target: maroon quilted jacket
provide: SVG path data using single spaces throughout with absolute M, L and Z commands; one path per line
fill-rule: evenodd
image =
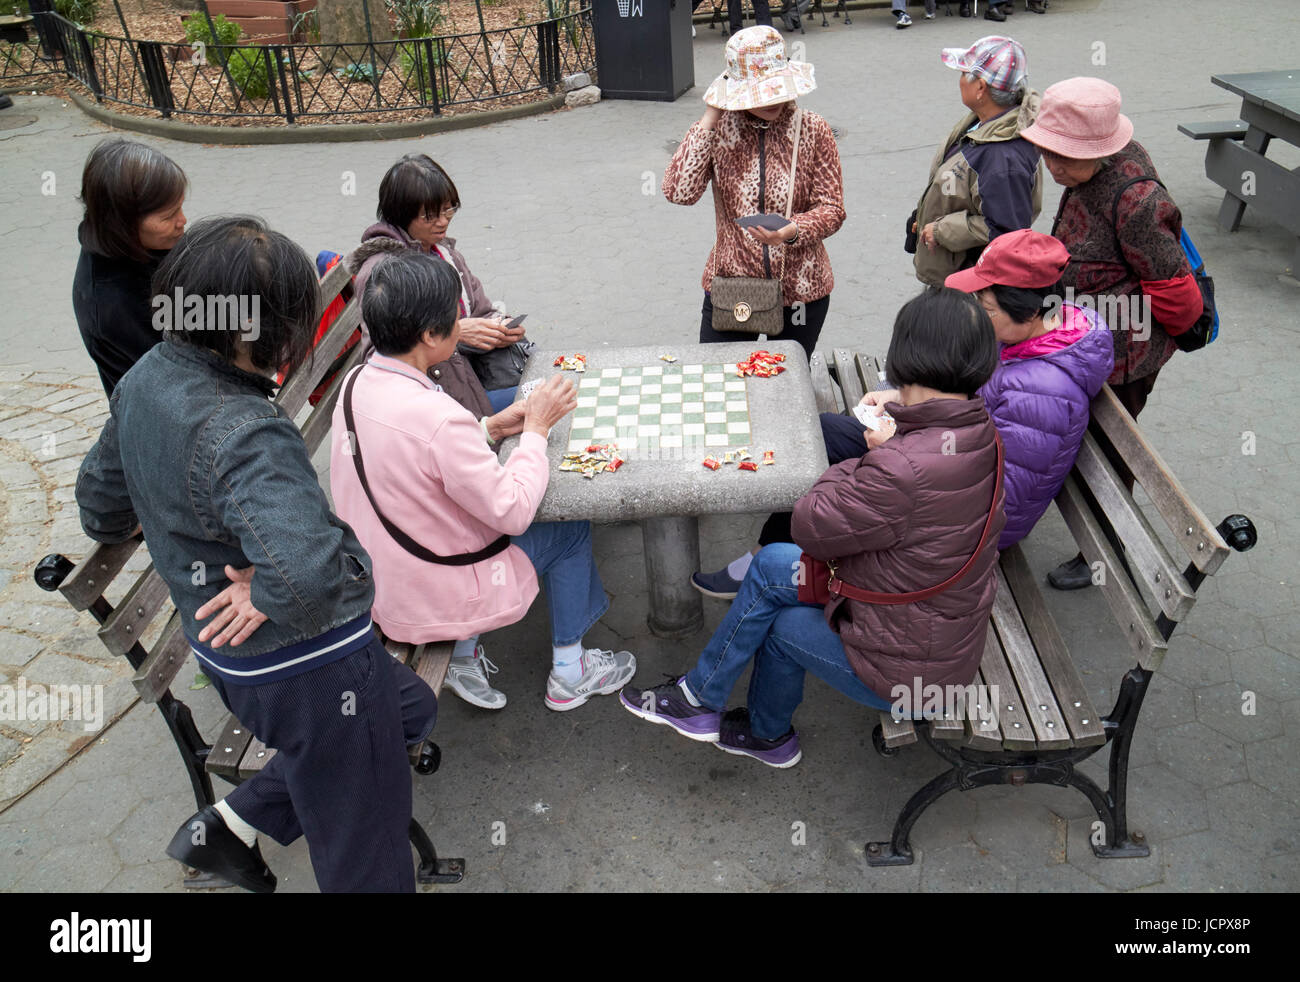
M 935 586 L 954 574 L 974 553 L 988 514 L 996 481 L 995 430 L 981 398 L 966 400 L 933 399 L 913 406 L 887 405 L 897 424 L 897 435 L 862 457 L 833 465 L 795 506 L 791 528 L 795 542 L 815 559 L 838 560 L 839 578 L 860 588 L 889 593 L 913 592 Z M 835 598 L 827 606 L 827 622 L 840 635 L 848 660 L 858 677 L 877 694 L 890 699 L 893 685 L 963 685 L 971 682 L 979 665 L 996 588 L 997 542 L 1006 519 L 999 499 L 988 541 L 973 567 L 960 582 L 928 600 L 904 605 L 877 605 Z

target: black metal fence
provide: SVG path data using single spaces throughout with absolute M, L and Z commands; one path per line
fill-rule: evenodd
M 420 110 L 439 115 L 442 110 L 558 89 L 565 75 L 596 71 L 591 9 L 589 5 L 573 14 L 529 24 L 439 37 L 351 43 L 293 43 L 258 45 L 187 44 L 125 38 L 83 28 L 52 12 L 35 13 L 36 43 L 0 46 L 0 83 L 19 87 L 38 77 L 59 73 L 87 88 L 98 101 L 157 111 L 165 118 L 179 116 L 231 120 L 282 120 L 289 123 L 309 119 Z

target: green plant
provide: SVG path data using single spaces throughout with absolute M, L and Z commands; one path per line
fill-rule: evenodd
M 224 14 L 218 14 L 212 22 L 216 32 L 216 41 L 213 40 L 213 32 L 209 28 L 206 18 L 199 14 L 193 14 L 185 22 L 185 40 L 193 47 L 201 44 L 204 49 L 200 52 L 197 48 L 195 53 L 200 54 L 203 59 L 225 66 L 228 51 L 223 47 L 213 47 L 214 45 L 227 46 L 236 45 L 243 31 L 238 23 L 227 20 Z M 207 49 L 211 49 L 210 56 Z
M 83 26 L 91 24 L 96 17 L 97 9 L 97 0 L 55 0 L 54 5 L 56 12 L 67 19 Z
M 266 64 L 266 58 L 263 47 L 240 47 L 230 53 L 227 68 L 238 91 L 245 97 L 251 99 L 266 99 L 269 94 L 269 82 Z
M 293 16 L 290 27 L 290 39 L 297 39 L 304 36 L 313 42 L 320 42 L 320 33 L 318 13 L 316 7 L 309 10 L 299 12 Z
M 435 36 L 436 30 L 446 21 L 446 0 L 386 0 L 386 7 L 395 18 L 397 31 L 405 38 L 422 38 Z
M 338 76 L 349 81 L 357 81 L 374 82 L 374 70 L 369 63 L 350 63 L 343 67 L 334 71 Z

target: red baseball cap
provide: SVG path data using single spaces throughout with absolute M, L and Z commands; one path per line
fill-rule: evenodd
M 1049 235 L 1027 229 L 1021 229 L 998 236 L 983 251 L 975 266 L 952 274 L 945 279 L 945 286 L 971 293 L 996 285 L 1027 288 L 1039 288 L 1052 286 L 1059 282 L 1070 257 L 1067 249 L 1060 241 Z

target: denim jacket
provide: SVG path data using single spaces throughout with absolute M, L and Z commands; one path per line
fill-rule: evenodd
M 269 619 L 239 646 L 220 649 L 227 659 L 245 659 L 292 646 L 368 616 L 374 595 L 370 560 L 349 526 L 332 513 L 296 425 L 269 397 L 275 389 L 271 380 L 239 370 L 211 351 L 179 342 L 156 344 L 121 380 L 110 399 L 111 417 L 81 466 L 75 491 L 83 528 L 92 539 L 110 544 L 128 539 L 139 522 L 153 561 L 181 615 L 184 632 L 193 643 L 205 622 L 195 621 L 196 610 L 230 584 L 223 569 L 253 566 L 251 603 Z

